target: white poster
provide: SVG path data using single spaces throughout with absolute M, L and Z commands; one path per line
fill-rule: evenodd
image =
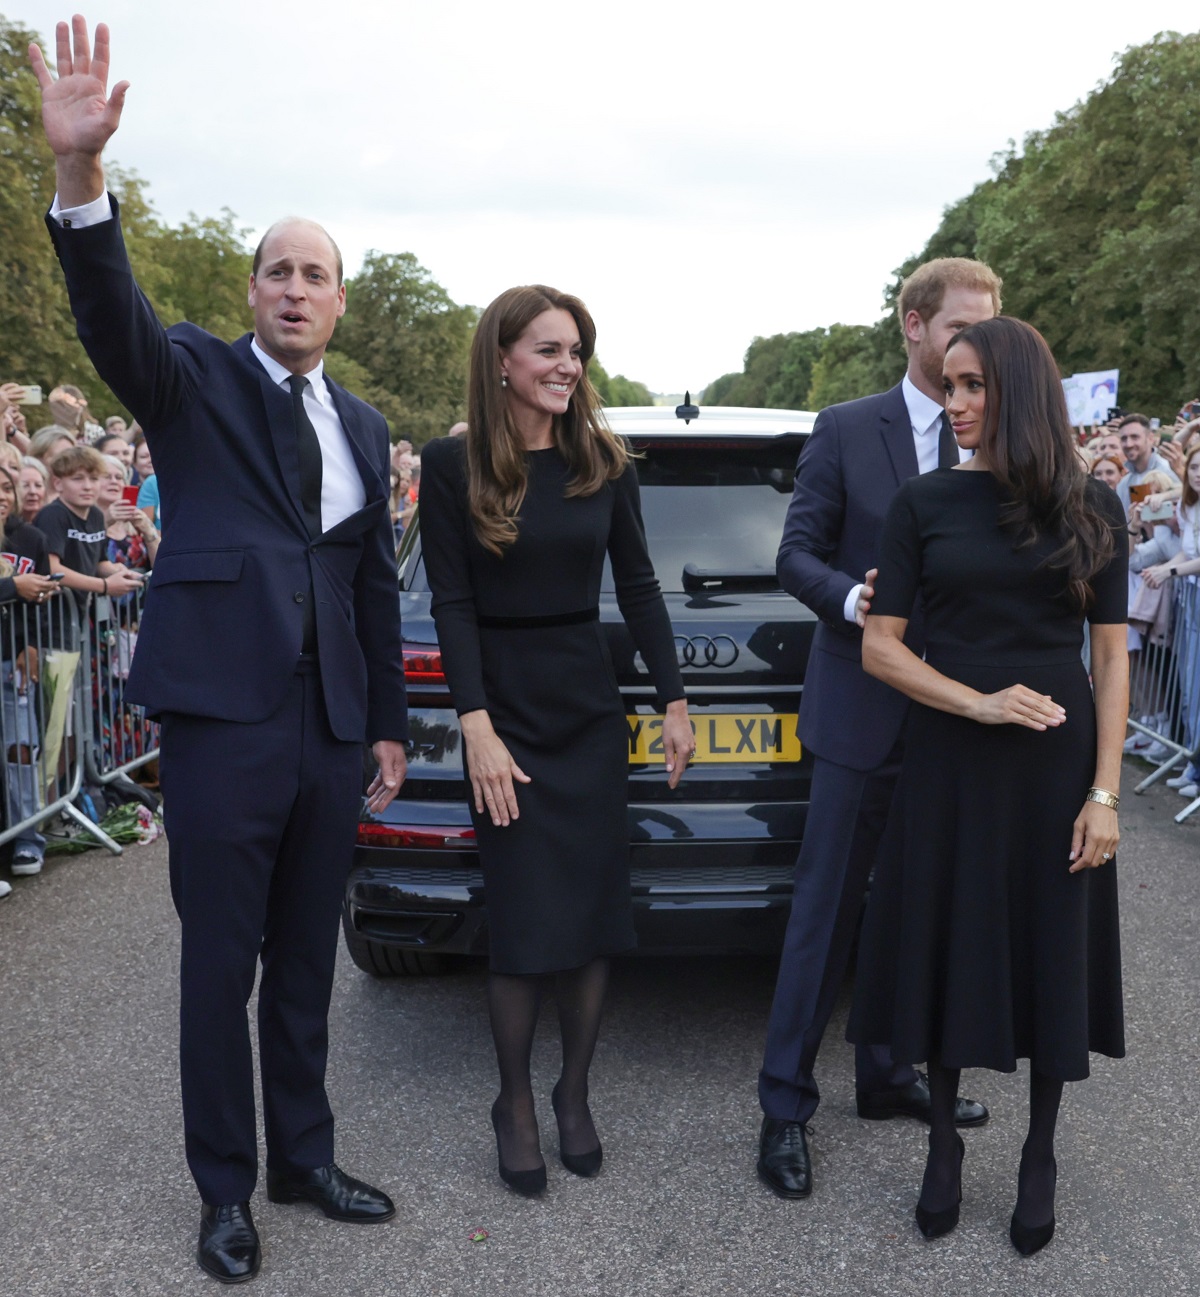
M 1109 408 L 1118 404 L 1117 398 L 1119 378 L 1119 369 L 1075 374 L 1062 379 L 1071 425 L 1078 426 L 1107 422 Z

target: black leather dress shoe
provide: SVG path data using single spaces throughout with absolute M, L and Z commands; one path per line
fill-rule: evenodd
M 804 1123 L 764 1117 L 760 1133 L 760 1147 L 757 1165 L 758 1176 L 779 1196 L 788 1199 L 797 1199 L 809 1196 L 812 1190 L 812 1171 Z
M 305 1201 L 315 1204 L 328 1218 L 355 1223 L 378 1223 L 391 1219 L 395 1214 L 394 1204 L 386 1194 L 346 1174 L 333 1162 L 325 1166 L 301 1173 L 285 1174 L 267 1169 L 267 1190 L 270 1201 L 283 1204 Z
M 217 1205 L 203 1204 L 196 1260 L 205 1272 L 222 1283 L 236 1283 L 250 1280 L 258 1273 L 261 1263 L 260 1243 L 247 1200 L 239 1203 Z
M 931 1101 L 928 1080 L 924 1073 L 918 1072 L 916 1081 L 905 1087 L 897 1087 L 871 1092 L 857 1092 L 857 1112 L 862 1119 L 881 1120 L 896 1117 L 910 1117 L 931 1124 Z M 957 1097 L 955 1109 L 955 1124 L 960 1127 L 980 1126 L 987 1122 L 990 1114 L 984 1105 L 974 1100 Z

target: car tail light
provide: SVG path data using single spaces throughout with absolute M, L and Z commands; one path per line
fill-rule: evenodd
M 446 684 L 440 648 L 436 645 L 418 644 L 404 644 L 403 655 L 406 682 L 422 684 Z
M 417 826 L 364 822 L 358 825 L 357 845 L 384 848 L 463 849 L 474 845 L 476 835 L 474 828 L 450 826 Z

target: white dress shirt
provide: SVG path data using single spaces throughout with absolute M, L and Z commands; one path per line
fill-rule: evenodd
M 322 489 L 321 510 L 323 531 L 327 531 L 365 505 L 365 488 L 343 427 L 323 378 L 323 360 L 305 376 L 310 380 L 304 392 L 305 409 L 316 432 L 322 453 Z M 69 208 L 62 208 L 56 193 L 50 212 L 51 217 L 66 228 L 86 228 L 112 218 L 109 196 L 106 190 L 100 197 L 87 204 Z M 287 383 L 292 373 L 262 350 L 255 336 L 251 344 L 252 351 L 272 381 L 291 393 Z
M 906 371 L 901 384 L 902 392 L 910 420 L 919 475 L 938 468 L 941 421 L 944 405 L 933 400 L 914 385 Z M 855 611 L 863 586 L 860 582 L 849 593 L 844 604 L 844 618 L 850 622 L 855 622 Z M 959 448 L 959 461 L 962 462 L 971 457 L 971 452 Z
M 322 453 L 322 482 L 321 505 L 322 527 L 325 532 L 365 505 L 365 488 L 351 451 L 348 439 L 323 378 L 323 361 L 305 376 L 310 381 L 303 394 L 305 410 L 316 432 Z M 271 379 L 291 396 L 288 380 L 293 374 L 262 349 L 255 337 L 251 343 L 252 351 Z

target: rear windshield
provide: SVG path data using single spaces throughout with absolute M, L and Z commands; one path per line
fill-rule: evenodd
M 791 495 L 799 444 L 791 439 L 732 446 L 647 445 L 637 460 L 643 515 L 650 554 L 662 589 L 667 592 L 694 590 L 699 585 L 754 576 L 756 585 L 774 582 L 775 560 Z M 427 589 L 423 563 L 413 570 L 410 545 L 401 545 L 401 585 L 407 589 Z M 612 567 L 606 562 L 601 587 L 613 591 Z
M 673 593 L 696 587 L 697 574 L 762 574 L 771 579 L 792 489 L 798 446 L 795 442 L 765 442 L 729 448 L 709 447 L 648 446 L 637 463 L 644 520 L 650 552 L 662 590 Z M 606 565 L 603 588 L 612 590 L 611 569 Z M 685 585 L 685 567 L 691 571 L 691 585 Z

